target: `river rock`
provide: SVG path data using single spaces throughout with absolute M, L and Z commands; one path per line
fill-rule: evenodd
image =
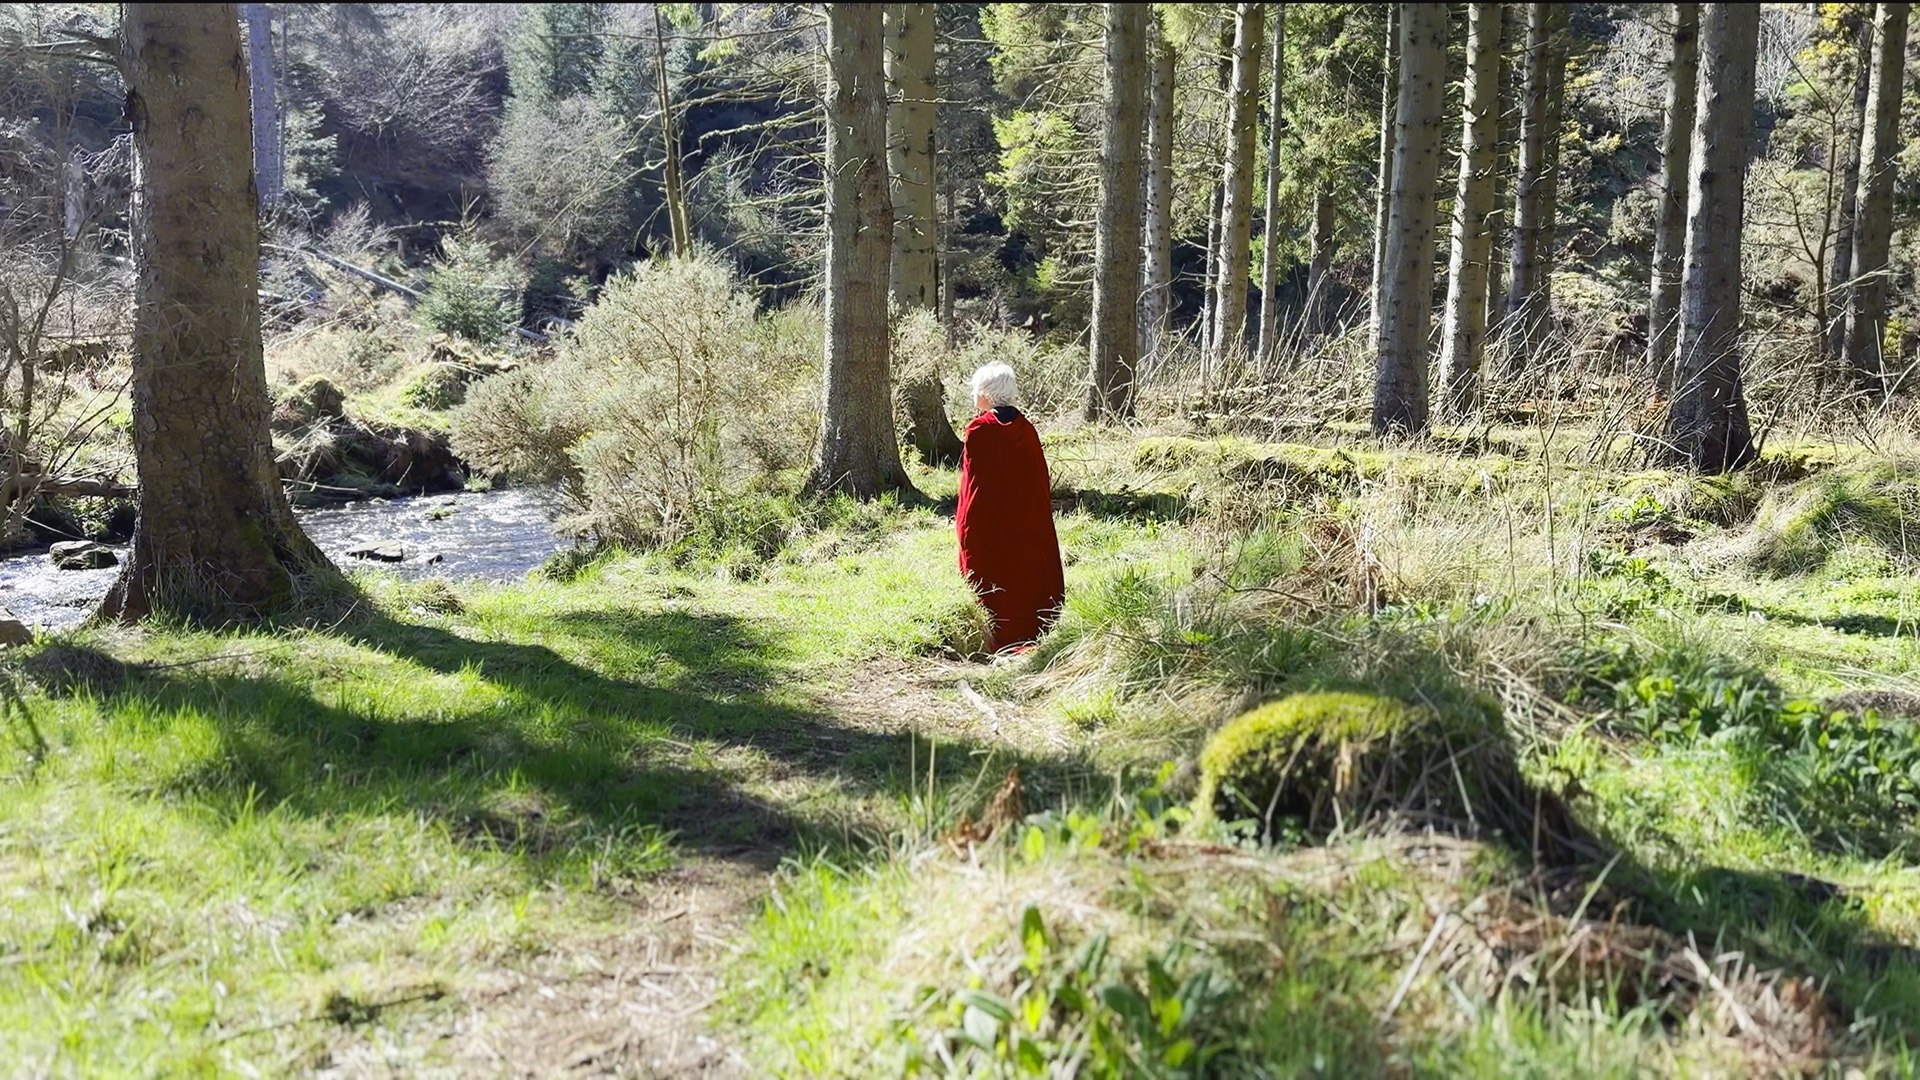
M 90 541 L 69 541 L 50 544 L 49 552 L 56 568 L 64 570 L 83 570 L 108 568 L 118 564 L 118 557 L 111 549 Z
M 364 545 L 348 550 L 347 555 L 351 558 L 392 563 L 404 562 L 405 552 L 401 545 L 393 543 Z
M 0 647 L 10 647 L 31 644 L 34 639 L 32 630 L 5 608 L 0 608 Z

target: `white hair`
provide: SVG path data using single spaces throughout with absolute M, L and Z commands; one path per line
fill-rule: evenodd
M 971 387 L 976 397 L 984 396 L 991 408 L 1013 405 L 1017 396 L 1017 388 L 1015 374 L 1012 368 L 1004 362 L 993 362 L 980 367 L 972 376 Z

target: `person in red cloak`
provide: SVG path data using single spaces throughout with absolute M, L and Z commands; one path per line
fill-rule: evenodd
M 992 363 L 975 372 L 972 385 L 979 414 L 966 427 L 956 521 L 960 570 L 988 610 L 992 625 L 988 648 L 995 652 L 1034 641 L 1057 615 L 1064 598 L 1064 576 L 1052 513 L 1050 478 L 1039 438 L 1031 422 L 1013 405 L 1017 391 L 1013 369 L 1003 363 Z

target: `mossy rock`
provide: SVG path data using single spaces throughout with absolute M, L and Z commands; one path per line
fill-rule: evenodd
M 282 429 L 301 427 L 345 418 L 345 394 L 333 381 L 324 376 L 315 375 L 308 378 L 291 387 L 281 396 L 273 415 L 273 426 Z
M 1749 558 L 1755 569 L 1781 576 L 1819 572 L 1842 550 L 1863 545 L 1880 549 L 1893 561 L 1910 565 L 1920 557 L 1920 461 L 1884 459 L 1827 470 L 1767 496 L 1757 513 Z
M 1294 695 L 1247 712 L 1215 733 L 1200 754 L 1200 786 L 1194 802 L 1198 818 L 1222 821 L 1256 821 L 1262 836 L 1271 837 L 1285 821 L 1313 837 L 1391 817 L 1442 827 L 1501 835 L 1523 843 L 1542 836 L 1557 855 L 1583 846 L 1583 836 L 1557 799 L 1534 791 L 1521 777 L 1497 710 L 1490 702 L 1446 713 L 1366 693 L 1319 692 Z M 1548 821 L 1537 817 L 1550 807 Z

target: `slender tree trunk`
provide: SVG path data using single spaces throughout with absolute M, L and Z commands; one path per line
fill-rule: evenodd
M 1143 257 L 1144 273 L 1141 308 L 1142 354 L 1157 356 L 1164 349 L 1170 329 L 1172 282 L 1172 233 L 1174 94 L 1174 53 L 1157 14 L 1150 21 L 1152 73 L 1148 122 L 1145 235 Z
M 1840 368 L 1846 355 L 1847 314 L 1851 304 L 1851 293 L 1848 284 L 1852 267 L 1853 245 L 1862 144 L 1865 135 L 1873 64 L 1873 35 L 1871 23 L 1863 21 L 1857 32 L 1852 128 L 1844 134 L 1844 149 L 1838 218 L 1829 276 L 1829 292 L 1833 298 L 1828 304 L 1822 331 L 1826 356 L 1823 371 Z
M 257 206 L 250 148 L 249 90 L 234 4 L 128 4 L 123 6 L 121 63 L 135 151 L 135 195 L 130 222 L 136 271 L 132 431 L 139 482 L 139 514 L 130 557 L 100 609 L 100 618 L 129 621 L 164 612 L 216 624 L 268 614 L 294 601 L 300 579 L 332 569 L 294 519 L 279 482 L 268 426 L 270 407 L 260 339 Z
M 1864 128 L 1856 210 L 1847 335 L 1847 362 L 1859 387 L 1878 399 L 1885 394 L 1887 371 L 1883 353 L 1888 303 L 1888 269 L 1892 222 L 1892 195 L 1895 175 L 1909 5 L 1904 3 L 1879 3 L 1875 15 L 1875 52 L 1869 95 L 1869 124 Z
M 1539 198 L 1540 228 L 1536 251 L 1535 294 L 1531 304 L 1535 317 L 1532 323 L 1534 347 L 1544 344 L 1552 325 L 1552 292 L 1553 274 L 1557 261 L 1557 223 L 1559 210 L 1566 74 L 1570 50 L 1569 5 L 1565 3 L 1547 4 L 1549 21 L 1548 108 L 1542 132 L 1542 160 L 1541 193 Z
M 1524 15 L 1516 19 L 1516 12 L 1524 12 L 1520 6 L 1502 4 L 1501 9 L 1502 35 L 1502 68 L 1497 95 L 1499 118 L 1495 154 L 1494 181 L 1494 208 L 1487 221 L 1492 255 L 1487 276 L 1487 308 L 1489 315 L 1489 340 L 1498 337 L 1504 329 L 1506 252 L 1510 249 L 1511 237 L 1510 192 L 1513 186 L 1518 127 L 1519 103 L 1516 91 L 1516 67 L 1523 69 L 1524 63 L 1517 65 L 1512 62 L 1517 41 L 1524 47 Z
M 1100 191 L 1096 225 L 1090 385 L 1085 412 L 1088 419 L 1130 417 L 1139 346 L 1137 321 L 1142 249 L 1141 188 L 1144 154 L 1147 5 L 1115 3 L 1105 6 L 1105 92 Z
M 1273 7 L 1273 20 L 1270 71 L 1271 89 L 1269 114 L 1265 193 L 1263 212 L 1263 250 L 1258 339 L 1256 355 L 1263 380 L 1274 364 L 1279 345 L 1278 322 L 1279 240 L 1280 145 L 1286 126 L 1284 114 L 1285 46 L 1286 6 L 1278 5 Z
M 883 145 L 886 122 L 882 13 L 879 5 L 835 3 L 828 6 L 828 84 L 826 168 L 828 227 L 825 303 L 826 310 L 824 406 L 816 463 L 805 486 L 812 493 L 841 492 L 870 499 L 890 489 L 916 493 L 902 468 L 892 416 L 887 279 L 894 222 Z
M 1216 319 L 1211 347 L 1216 369 L 1223 374 L 1244 361 L 1251 234 L 1253 173 L 1260 69 L 1264 37 L 1264 4 L 1243 3 L 1236 5 L 1232 76 L 1227 127 L 1227 151 L 1223 165 L 1223 201 L 1221 219 L 1220 260 L 1216 282 Z
M 934 310 L 938 303 L 937 254 L 938 228 L 935 139 L 936 118 L 934 9 L 932 4 L 889 4 L 883 12 L 888 44 L 884 61 L 889 91 L 887 153 L 895 231 L 890 260 L 890 284 L 894 302 L 902 312 L 914 309 Z M 957 464 L 964 447 L 947 414 L 939 367 L 935 364 L 902 383 L 901 392 L 909 440 L 927 465 Z
M 1726 472 L 1744 465 L 1754 454 L 1743 389 L 1741 345 L 1741 241 L 1744 224 L 1744 179 L 1750 161 L 1759 6 L 1739 3 L 1702 4 L 1698 111 L 1690 157 L 1689 205 L 1673 395 L 1668 419 L 1668 440 L 1673 456 L 1700 471 Z
M 1374 245 L 1370 302 L 1371 342 L 1377 353 L 1380 347 L 1383 318 L 1382 294 L 1387 273 L 1388 220 L 1395 165 L 1395 118 L 1398 105 L 1401 70 L 1399 22 L 1402 4 L 1385 4 L 1385 39 L 1377 178 L 1377 198 L 1374 222 Z
M 1488 322 L 1486 278 L 1493 253 L 1486 220 L 1494 210 L 1493 190 L 1498 121 L 1501 16 L 1498 3 L 1470 3 L 1460 167 L 1455 200 L 1448 292 L 1442 334 L 1441 379 L 1451 411 L 1460 415 L 1476 409 L 1480 398 L 1480 376 Z
M 1545 131 L 1551 96 L 1550 77 L 1551 60 L 1549 4 L 1528 4 L 1517 168 L 1515 177 L 1511 241 L 1511 262 L 1506 309 L 1510 330 L 1517 333 L 1522 346 L 1514 353 L 1517 363 L 1524 364 L 1538 341 L 1538 326 L 1544 313 L 1537 310 L 1542 209 L 1541 198 L 1545 192 Z
M 1389 203 L 1385 274 L 1378 303 L 1382 318 L 1371 427 L 1377 434 L 1421 432 L 1428 424 L 1428 351 L 1435 244 L 1435 199 L 1442 139 L 1448 15 L 1445 5 L 1410 3 L 1400 5 L 1400 85 L 1396 112 L 1393 180 Z
M 1334 285 L 1331 270 L 1331 263 L 1335 237 L 1335 215 L 1334 194 L 1324 181 L 1316 190 L 1312 206 L 1313 228 L 1309 258 L 1306 301 L 1302 314 L 1302 323 L 1306 334 L 1314 339 L 1326 333 L 1333 304 L 1329 294 Z
M 683 258 L 692 254 L 692 243 L 677 127 L 673 119 L 670 85 L 664 44 L 665 32 L 659 4 L 653 4 L 652 10 L 655 32 L 656 83 L 659 106 L 659 123 L 663 146 L 664 196 L 668 213 L 671 240 L 675 256 Z
M 1656 227 L 1651 275 L 1648 333 L 1648 365 L 1662 394 L 1671 392 L 1685 240 L 1690 152 L 1695 119 L 1699 6 L 1696 2 L 1670 4 L 1672 25 L 1662 148 L 1663 171 L 1661 208 Z
M 247 28 L 247 51 L 252 117 L 252 140 L 258 196 L 263 210 L 270 210 L 279 197 L 283 188 L 284 163 L 277 96 L 277 86 L 272 39 L 270 6 L 266 4 L 245 4 L 239 6 Z

